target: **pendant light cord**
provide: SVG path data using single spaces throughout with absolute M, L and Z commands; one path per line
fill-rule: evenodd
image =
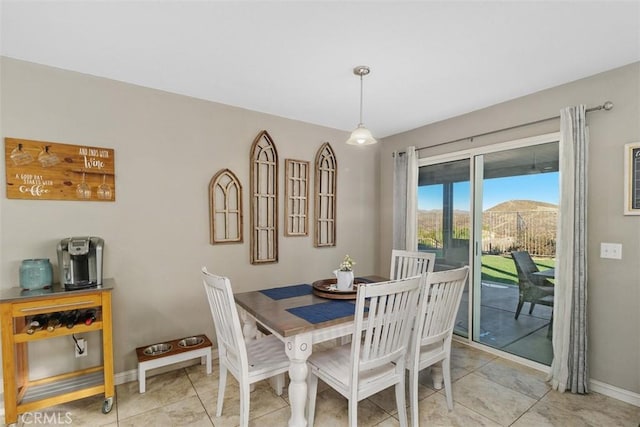
M 364 125 L 363 120 L 364 88 L 363 77 L 370 73 L 370 68 L 367 66 L 361 65 L 355 67 L 353 70 L 353 74 L 360 77 L 360 98 L 359 123 L 356 129 L 351 134 L 346 143 L 352 145 L 367 145 L 374 144 L 377 142 L 368 129 Z
M 361 72 L 360 77 L 360 111 L 359 122 L 359 126 L 363 124 L 363 76 Z

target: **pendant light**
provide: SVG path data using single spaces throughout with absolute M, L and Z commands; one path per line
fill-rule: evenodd
M 370 68 L 367 66 L 358 66 L 353 69 L 353 74 L 360 77 L 360 118 L 358 126 L 351 134 L 350 138 L 345 142 L 352 145 L 368 145 L 377 143 L 377 140 L 372 135 L 370 131 L 364 126 L 362 117 L 363 103 L 363 76 L 370 74 Z

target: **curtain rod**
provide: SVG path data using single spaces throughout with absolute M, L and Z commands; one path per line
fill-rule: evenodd
M 428 146 L 417 148 L 414 150 L 418 151 L 439 146 L 453 143 L 463 141 L 468 139 L 472 143 L 474 138 L 480 137 L 493 134 L 518 128 L 532 125 L 552 120 L 559 119 L 560 115 L 555 116 L 542 119 L 525 123 L 504 128 L 483 133 L 471 136 L 448 141 Z M 612 109 L 614 105 L 611 101 L 607 101 L 603 104 L 585 110 L 586 112 L 590 112 L 602 110 L 608 111 Z

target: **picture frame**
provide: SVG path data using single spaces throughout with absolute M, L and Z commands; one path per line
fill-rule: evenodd
M 631 143 L 625 144 L 624 153 L 624 215 L 640 215 L 640 142 Z

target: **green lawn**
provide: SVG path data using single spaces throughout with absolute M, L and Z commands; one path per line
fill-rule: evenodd
M 482 255 L 482 280 L 501 283 L 509 285 L 517 285 L 517 280 L 518 280 L 514 262 L 510 256 L 492 255 Z M 553 268 L 555 265 L 555 260 L 548 258 L 534 258 L 534 261 L 541 270 L 548 268 Z

